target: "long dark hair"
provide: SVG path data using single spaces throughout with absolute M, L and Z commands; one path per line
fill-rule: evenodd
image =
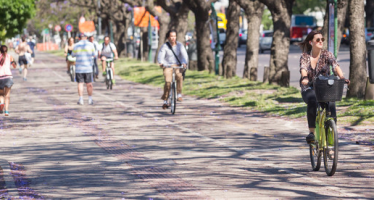
M 173 29 L 171 30 L 170 30 L 167 32 L 165 40 L 167 40 L 169 37 L 171 32 L 172 34 L 173 32 L 177 34 L 177 31 Z
M 312 47 L 309 42 L 313 40 L 314 36 L 314 35 L 319 34 L 323 34 L 319 31 L 313 30 L 315 31 L 311 31 L 307 36 L 305 40 L 299 44 L 300 47 L 303 52 L 310 52 L 312 48 Z
M 6 45 L 1 45 L 0 49 L 0 53 L 4 55 L 1 59 L 0 62 L 0 66 L 4 66 L 3 65 L 5 61 L 5 56 L 7 52 L 8 48 Z

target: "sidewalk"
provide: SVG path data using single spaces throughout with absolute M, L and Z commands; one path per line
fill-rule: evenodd
M 228 106 L 216 100 L 198 99 L 186 96 L 183 102 L 178 104 L 176 114 L 172 116 L 168 110 L 162 110 L 160 97 L 163 89 L 118 79 L 112 91 L 106 90 L 103 82 L 94 83 L 94 106 L 85 105 L 81 106 L 77 105 L 76 84 L 70 82 L 66 72 L 64 59 L 48 54 L 38 52 L 35 65 L 29 71 L 28 82 L 22 82 L 20 76 L 13 70 L 15 84 L 11 92 L 10 118 L 0 117 L 0 149 L 2 153 L 0 166 L 4 169 L 8 167 L 24 184 L 14 184 L 17 190 L 12 192 L 22 196 L 49 199 L 123 199 L 302 199 L 315 198 L 326 199 L 330 198 L 367 199 L 371 198 L 374 187 L 372 180 L 374 164 L 371 145 L 358 145 L 354 142 L 340 137 L 340 153 L 337 173 L 332 177 L 327 177 L 323 169 L 316 173 L 311 170 L 308 145 L 304 142 L 307 128 L 305 120 L 291 120 L 283 118 L 268 117 L 264 113 Z M 88 99 L 85 93 L 85 104 Z M 341 136 L 347 136 L 348 131 Z

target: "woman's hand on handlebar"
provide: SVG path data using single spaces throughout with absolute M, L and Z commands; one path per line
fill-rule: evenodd
M 345 82 L 348 86 L 350 84 L 350 80 L 349 79 L 345 79 Z
M 301 83 L 305 86 L 309 84 L 309 80 L 307 79 L 303 79 Z

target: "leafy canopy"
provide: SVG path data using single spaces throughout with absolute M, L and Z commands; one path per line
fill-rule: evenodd
M 18 34 L 22 33 L 22 29 L 27 25 L 27 20 L 34 16 L 35 10 L 34 0 L 0 0 L 0 39 L 2 40 L 6 38 L 12 37 Z

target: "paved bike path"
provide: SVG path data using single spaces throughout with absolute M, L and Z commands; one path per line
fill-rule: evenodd
M 356 145 L 351 141 L 341 138 L 338 171 L 333 177 L 327 177 L 323 168 L 318 172 L 311 171 L 308 147 L 305 143 L 306 123 L 301 121 L 267 117 L 261 113 L 239 108 L 229 107 L 220 102 L 189 97 L 184 97 L 184 102 L 177 105 L 177 111 L 175 116 L 160 108 L 162 89 L 117 79 L 117 84 L 112 91 L 106 89 L 102 82 L 94 83 L 94 106 L 76 104 L 78 99 L 76 85 L 70 81 L 67 75 L 63 58 L 39 52 L 34 66 L 30 68 L 28 82 L 22 82 L 20 76 L 14 70 L 15 82 L 11 95 L 11 117 L 0 117 L 0 149 L 2 153 L 0 165 L 6 171 L 12 171 L 12 176 L 5 176 L 9 195 L 28 196 L 47 199 L 85 199 L 89 198 L 122 199 L 261 199 L 356 198 L 371 199 L 374 186 L 372 179 L 373 173 L 372 148 L 368 145 Z M 8 186 L 12 178 L 15 183 L 13 187 Z

